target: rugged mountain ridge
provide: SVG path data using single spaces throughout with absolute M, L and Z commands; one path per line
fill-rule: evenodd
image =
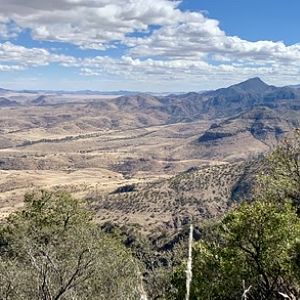
M 125 95 L 117 98 L 95 101 L 95 105 L 102 105 L 104 111 L 110 112 L 116 110 L 133 113 L 167 114 L 166 119 L 162 121 L 169 123 L 182 121 L 186 122 L 201 119 L 229 118 L 251 109 L 257 106 L 268 106 L 272 108 L 276 108 L 280 106 L 282 101 L 293 100 L 293 104 L 300 103 L 300 90 L 289 86 L 283 87 L 276 87 L 265 83 L 260 78 L 256 77 L 228 87 L 201 93 L 192 92 L 184 94 L 164 96 L 155 96 L 151 94 L 144 94 Z M 31 105 L 46 105 L 51 104 L 44 93 L 28 102 Z M 8 97 L 7 97 L 6 101 L 11 101 L 10 106 L 19 104 Z
M 18 102 L 8 99 L 4 97 L 0 97 L 0 107 L 9 107 L 18 106 L 19 104 Z
M 139 112 L 146 111 L 157 111 L 169 114 L 168 122 L 185 121 L 192 121 L 198 119 L 230 118 L 252 109 L 257 106 L 267 106 L 273 108 L 281 107 L 282 101 L 295 100 L 293 103 L 300 103 L 300 90 L 290 87 L 277 87 L 264 83 L 261 79 L 256 77 L 228 87 L 202 93 L 197 93 L 193 92 L 179 95 L 171 95 L 163 97 L 156 97 L 151 95 L 143 94 L 132 96 L 126 96 L 118 98 L 112 101 L 119 109 L 138 109 Z
M 295 89 L 288 87 L 277 87 L 268 85 L 258 78 L 253 78 L 244 82 L 224 88 L 202 94 L 203 108 L 202 114 L 208 114 L 211 118 L 222 117 L 231 117 L 251 109 L 257 106 L 267 106 L 276 107 L 280 106 L 280 101 L 285 100 L 289 100 L 300 99 L 300 93 Z

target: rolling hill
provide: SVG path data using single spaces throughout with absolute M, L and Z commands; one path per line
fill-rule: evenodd
M 0 107 L 9 107 L 18 106 L 19 104 L 18 102 L 11 100 L 8 99 L 4 97 L 0 97 Z
M 99 223 L 104 223 L 110 221 L 120 225 L 125 224 L 125 225 L 136 226 L 149 234 L 154 232 L 160 228 L 168 229 L 169 233 L 174 232 L 180 229 L 192 219 L 197 223 L 207 219 L 219 217 L 223 215 L 226 211 L 243 200 L 251 197 L 251 190 L 255 182 L 257 176 L 262 170 L 264 165 L 262 159 L 250 160 L 252 161 L 228 164 L 224 164 L 201 168 L 191 168 L 169 179 L 143 184 L 133 184 L 122 186 L 110 193 L 105 195 L 91 194 L 88 197 L 92 207 L 96 212 Z
M 292 87 L 276 87 L 265 83 L 257 77 L 246 81 L 213 91 L 157 96 L 150 94 L 139 94 L 108 97 L 100 95 L 37 93 L 16 94 L 9 91 L 3 92 L 0 108 L 0 170 L 3 174 L 1 181 L 0 211 L 10 211 L 20 205 L 26 188 L 34 189 L 42 186 L 52 189 L 65 189 L 83 197 L 90 197 L 101 222 L 111 221 L 119 223 L 142 224 L 154 229 L 156 223 L 167 228 L 175 228 L 182 225 L 189 216 L 201 219 L 220 216 L 234 203 L 233 199 L 242 199 L 247 193 L 249 178 L 256 173 L 256 164 L 248 160 L 268 152 L 279 143 L 283 137 L 300 124 L 300 90 Z

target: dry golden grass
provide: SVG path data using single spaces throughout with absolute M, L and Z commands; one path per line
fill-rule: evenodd
M 139 184 L 135 185 L 133 189 L 126 191 L 125 187 L 123 188 L 126 192 L 118 191 L 106 195 L 102 194 L 96 194 L 92 195 L 92 206 L 97 213 L 99 223 L 111 221 L 120 225 L 124 224 L 131 225 L 139 224 L 144 232 L 150 233 L 162 228 L 166 229 L 170 232 L 175 232 L 185 224 L 189 223 L 191 218 L 197 222 L 209 218 L 213 218 L 221 216 L 237 202 L 246 197 L 244 187 L 250 194 L 250 188 L 255 179 L 255 176 L 259 171 L 260 164 L 254 163 L 247 163 L 221 164 L 184 172 L 171 178 L 150 183 Z
M 54 106 L 23 106 L 15 108 L 0 108 L 0 171 L 0 214 L 4 215 L 21 206 L 23 194 L 30 189 L 46 188 L 55 190 L 64 189 L 82 197 L 99 196 L 102 200 L 98 203 L 101 207 L 100 221 L 109 221 L 145 224 L 150 228 L 161 222 L 173 227 L 182 222 L 189 215 L 201 216 L 206 215 L 213 216 L 223 211 L 230 191 L 216 186 L 220 184 L 230 188 L 234 180 L 224 183 L 215 181 L 215 169 L 206 167 L 227 165 L 228 161 L 235 158 L 245 158 L 254 152 L 267 150 L 267 146 L 256 140 L 247 133 L 240 134 L 235 138 L 207 146 L 194 143 L 210 126 L 212 121 L 177 122 L 171 124 L 167 114 L 156 110 L 146 109 L 139 110 L 133 107 L 139 103 L 117 103 L 110 99 L 102 99 L 84 100 L 81 96 L 74 99 L 70 95 L 70 99 L 50 98 Z M 139 190 L 131 194 L 111 195 L 110 193 L 118 187 L 134 183 L 139 186 Z M 188 177 L 187 182 L 183 174 L 168 181 L 163 181 L 192 167 L 199 167 L 201 172 Z M 154 100 L 150 98 L 147 105 L 151 105 Z M 183 190 L 173 188 L 179 184 Z M 60 101 L 66 101 L 62 104 L 56 104 Z M 197 182 L 200 187 L 193 187 Z

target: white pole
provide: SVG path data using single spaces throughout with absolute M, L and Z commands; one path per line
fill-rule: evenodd
M 146 292 L 144 288 L 143 281 L 143 277 L 141 273 L 142 272 L 139 272 L 140 282 L 140 300 L 148 300 L 148 298 Z
M 193 235 L 193 226 L 191 223 L 190 227 L 189 240 L 188 261 L 187 263 L 186 278 L 186 298 L 184 299 L 189 300 L 190 298 L 190 293 L 192 278 L 192 253 Z

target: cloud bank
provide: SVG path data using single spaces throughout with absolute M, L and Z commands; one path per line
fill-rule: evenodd
M 218 21 L 210 18 L 198 11 L 183 11 L 179 9 L 180 1 L 156 0 L 55 0 L 50 1 L 28 0 L 0 0 L 1 9 L 0 16 L 0 36 L 3 41 L 0 45 L 0 72 L 20 70 L 53 64 L 58 64 L 67 68 L 76 68 L 81 76 L 100 77 L 111 73 L 115 78 L 139 81 L 139 80 L 183 82 L 195 84 L 200 81 L 209 84 L 214 79 L 217 85 L 232 80 L 238 80 L 258 75 L 270 80 L 274 83 L 300 80 L 300 44 L 286 45 L 282 42 L 266 41 L 248 41 L 236 36 L 231 36 L 222 30 Z M 92 49 L 99 51 L 97 55 L 87 57 L 59 54 L 48 49 L 25 47 L 17 44 L 17 37 L 25 30 L 29 31 L 33 40 L 68 43 L 83 50 Z M 123 52 L 118 57 L 109 55 L 110 49 L 122 49 Z

